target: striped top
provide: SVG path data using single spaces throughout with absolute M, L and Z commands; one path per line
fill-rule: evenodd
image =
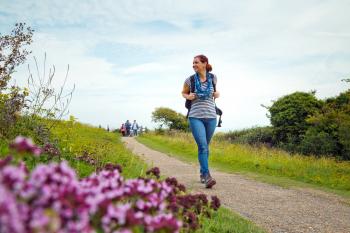
M 213 95 L 214 89 L 212 85 L 210 87 L 211 91 L 211 95 L 209 99 L 204 100 L 196 99 L 192 100 L 192 103 L 191 108 L 189 113 L 189 117 L 200 118 L 216 118 L 215 101 L 214 103 Z M 191 84 L 190 77 L 188 77 L 185 81 L 184 85 L 188 85 L 187 86 L 191 91 Z M 204 91 L 207 88 L 208 82 L 206 81 L 203 83 L 201 83 L 201 87 Z M 216 86 L 217 80 L 217 76 L 213 74 L 214 78 L 213 80 Z

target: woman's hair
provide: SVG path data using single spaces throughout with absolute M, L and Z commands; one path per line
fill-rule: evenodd
M 199 60 L 203 63 L 207 62 L 205 63 L 207 63 L 206 66 L 206 71 L 208 72 L 212 71 L 212 67 L 209 63 L 208 58 L 204 55 L 198 55 L 193 58 L 199 58 Z

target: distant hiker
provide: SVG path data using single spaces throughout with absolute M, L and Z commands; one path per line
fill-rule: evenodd
M 133 132 L 133 136 L 137 136 L 139 127 L 135 119 L 134 121 L 131 128 Z
M 120 133 L 123 135 L 121 136 L 126 136 L 126 128 L 124 123 L 123 123 L 120 128 Z
M 203 55 L 194 56 L 193 67 L 195 74 L 186 79 L 183 88 L 182 95 L 190 104 L 188 117 L 191 130 L 198 147 L 198 158 L 200 165 L 200 181 L 205 184 L 205 188 L 210 188 L 216 184 L 216 181 L 211 176 L 208 163 L 209 153 L 209 144 L 215 130 L 217 122 L 217 116 L 216 107 L 214 99 L 219 97 L 219 91 L 213 92 L 216 87 L 217 79 L 216 75 L 209 73 L 212 69 L 211 65 L 208 62 L 208 58 Z
M 126 132 L 126 136 L 130 136 L 131 124 L 128 119 L 125 124 Z

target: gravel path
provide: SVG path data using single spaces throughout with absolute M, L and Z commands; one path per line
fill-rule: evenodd
M 126 137 L 122 139 L 127 147 L 135 153 L 142 157 L 145 161 L 153 166 L 159 167 L 162 175 L 175 177 L 188 188 L 196 192 L 201 192 L 210 195 L 216 195 L 220 198 L 223 205 L 228 208 L 251 220 L 269 232 L 280 233 L 350 233 L 350 205 L 343 202 L 342 199 L 335 195 L 316 190 L 296 188 L 287 189 L 253 180 L 243 176 L 244 175 L 230 174 L 211 170 L 212 176 L 218 181 L 212 190 L 205 189 L 203 185 L 199 182 L 199 170 L 197 165 L 185 163 L 175 158 L 151 149 L 138 142 L 132 137 Z

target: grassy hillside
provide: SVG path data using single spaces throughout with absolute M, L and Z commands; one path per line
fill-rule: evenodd
M 108 132 L 106 130 L 79 123 L 74 121 L 57 121 L 54 126 L 50 131 L 50 139 L 60 150 L 61 154 L 52 159 L 56 161 L 63 159 L 67 160 L 72 167 L 75 168 L 80 177 L 84 177 L 90 174 L 97 169 L 102 167 L 107 163 L 120 164 L 123 169 L 123 175 L 126 177 L 137 177 L 144 174 L 147 168 L 146 164 L 139 158 L 126 149 L 122 143 L 119 134 Z M 8 154 L 8 140 L 0 140 L 0 156 L 4 156 Z M 31 169 L 33 165 L 27 160 L 27 164 Z M 46 122 L 47 124 L 52 122 Z
M 123 169 L 123 175 L 126 177 L 137 177 L 143 175 L 147 168 L 146 164 L 139 158 L 126 149 L 120 139 L 119 134 L 108 132 L 106 130 L 79 123 L 80 122 L 60 121 L 51 131 L 51 138 L 57 138 L 59 142 L 59 146 L 65 158 L 69 160 L 71 164 L 75 167 L 79 174 L 83 176 L 90 174 L 95 168 L 103 167 L 107 162 L 121 165 Z M 88 164 L 77 160 L 74 158 L 86 155 L 95 160 L 97 164 L 86 166 Z

